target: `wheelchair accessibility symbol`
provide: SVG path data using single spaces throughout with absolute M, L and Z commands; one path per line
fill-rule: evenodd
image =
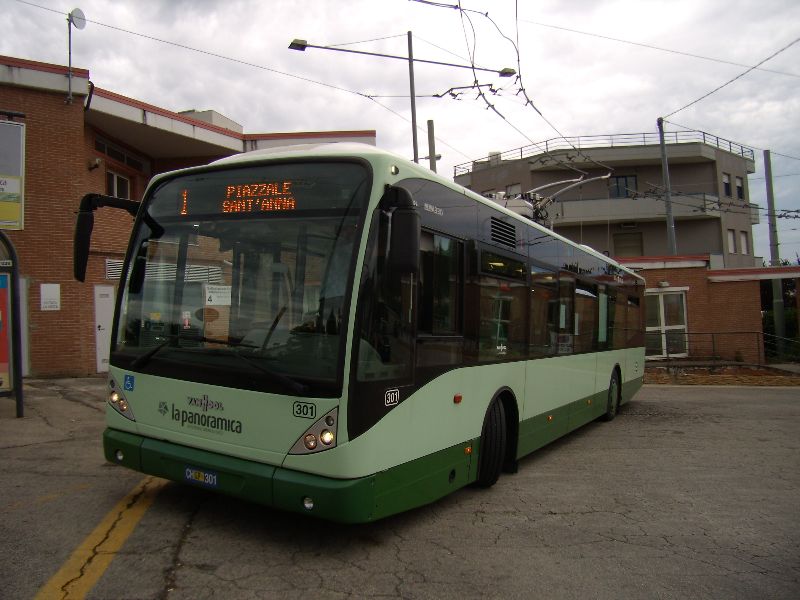
M 124 375 L 124 391 L 133 391 L 135 386 L 135 377 L 132 375 Z

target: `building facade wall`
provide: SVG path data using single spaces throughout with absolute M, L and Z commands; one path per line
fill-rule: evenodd
M 657 294 L 680 289 L 685 295 L 689 358 L 702 359 L 714 358 L 756 364 L 763 361 L 763 348 L 759 281 L 711 282 L 706 267 L 691 267 L 687 268 L 670 268 L 644 269 L 638 272 L 645 277 L 648 293 L 645 299 L 646 304 Z
M 107 260 L 122 261 L 134 219 L 125 211 L 106 209 L 97 210 L 85 282 L 76 282 L 73 277 L 72 247 L 76 215 L 81 198 L 88 193 L 107 193 L 106 174 L 110 171 L 123 176 L 130 182 L 130 198 L 140 199 L 151 176 L 156 173 L 209 163 L 214 158 L 202 157 L 156 160 L 103 132 L 85 124 L 83 98 L 77 95 L 72 104 L 66 104 L 64 93 L 0 85 L 0 108 L 25 114 L 25 217 L 23 231 L 6 231 L 18 253 L 20 276 L 28 291 L 27 321 L 21 325 L 26 328 L 28 344 L 27 362 L 29 375 L 43 377 L 91 375 L 97 373 L 97 352 L 95 336 L 95 285 L 118 286 L 118 279 L 107 272 Z M 143 160 L 147 168 L 138 170 L 98 150 L 95 143 L 98 139 Z M 41 284 L 60 285 L 60 311 L 41 311 Z
M 733 268 L 758 266 L 754 253 L 747 176 L 752 160 L 705 144 L 667 145 L 668 153 L 678 154 L 669 165 L 677 249 L 678 254 L 721 254 L 725 266 Z M 565 191 L 547 208 L 551 223 L 556 231 L 572 239 L 589 245 L 600 251 L 615 255 L 610 230 L 618 227 L 643 234 L 643 256 L 668 254 L 668 241 L 662 233 L 666 225 L 666 210 L 661 163 L 652 156 L 652 146 L 636 148 L 608 148 L 586 150 L 591 154 L 604 151 L 613 169 L 610 179 L 599 179 Z M 519 184 L 522 192 L 551 183 L 572 179 L 580 174 L 555 163 L 555 159 L 543 154 L 515 160 L 475 161 L 472 173 L 457 176 L 455 180 L 480 193 L 505 192 L 510 185 Z M 626 184 L 630 198 L 612 198 L 611 185 L 618 177 L 631 177 Z M 609 171 L 584 161 L 581 166 L 587 180 L 605 175 Z M 544 196 L 559 191 L 558 186 L 541 191 Z M 741 182 L 743 198 L 738 198 L 737 181 Z M 568 154 L 559 151 L 558 158 L 564 160 Z M 725 175 L 728 179 L 727 189 L 723 182 Z M 608 224 L 597 223 L 608 218 Z M 649 224 L 661 220 L 657 226 Z
M 82 97 L 76 97 L 74 103 L 66 104 L 64 94 L 17 87 L 0 86 L 0 108 L 25 113 L 25 135 L 24 230 L 6 232 L 18 251 L 20 273 L 28 287 L 28 341 L 30 372 L 34 375 L 88 374 L 89 368 L 74 369 L 76 365 L 94 365 L 93 314 L 93 290 L 72 280 L 72 240 L 78 199 L 91 185 L 91 175 L 87 168 L 84 138 Z M 61 310 L 41 311 L 41 284 L 60 283 Z
M 587 245 L 602 253 L 612 257 L 639 256 L 665 256 L 669 254 L 666 226 L 665 221 L 634 221 L 626 223 L 608 223 L 600 225 L 567 226 L 555 227 L 556 232 L 576 242 Z M 722 239 L 718 221 L 713 219 L 682 220 L 676 224 L 676 241 L 681 254 L 722 254 Z M 621 244 L 621 236 L 635 236 L 641 240 L 642 254 L 625 254 L 620 252 Z
M 95 306 L 96 286 L 118 287 L 119 268 L 129 240 L 134 218 L 127 211 L 103 208 L 96 211 L 86 277 L 83 283 L 74 280 L 72 252 L 76 214 L 82 197 L 88 193 L 109 194 L 107 175 L 113 173 L 128 183 L 128 198 L 139 200 L 153 174 L 204 164 L 244 150 L 244 134 L 209 125 L 210 136 L 225 137 L 224 143 L 216 146 L 200 135 L 202 123 L 189 123 L 190 136 L 150 124 L 142 125 L 138 111 L 166 120 L 183 124 L 187 117 L 97 88 L 92 109 L 84 111 L 89 72 L 77 68 L 73 86 L 74 102 L 66 103 L 66 67 L 2 57 L 8 71 L 0 71 L 0 109 L 25 114 L 24 229 L 7 233 L 17 252 L 22 286 L 27 290 L 27 303 L 23 308 L 24 374 L 41 377 L 94 375 L 98 370 Z M 290 134 L 254 134 L 249 137 L 255 143 L 263 139 L 282 144 L 358 141 L 375 145 L 376 131 L 359 131 L 305 132 Z M 60 285 L 60 310 L 41 310 L 41 284 Z M 132 107 L 135 128 L 126 127 L 124 120 Z M 106 101 L 107 114 L 97 108 L 100 99 Z M 170 147 L 158 147 L 161 141 Z

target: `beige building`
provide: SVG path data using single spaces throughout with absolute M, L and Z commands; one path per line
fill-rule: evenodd
M 576 179 L 584 170 L 586 180 L 610 174 L 608 178 L 588 182 L 558 194 L 569 183 L 540 190 L 540 195 L 555 195 L 554 201 L 547 206 L 547 225 L 564 236 L 614 257 L 664 256 L 669 254 L 666 221 L 666 205 L 662 177 L 661 156 L 658 135 L 653 132 L 550 140 L 510 151 L 493 153 L 486 158 L 455 167 L 455 181 L 477 192 L 508 198 L 551 183 Z M 678 255 L 711 255 L 714 268 L 737 268 L 761 266 L 762 258 L 754 256 L 752 226 L 759 222 L 758 207 L 750 203 L 747 176 L 755 171 L 753 149 L 700 131 L 669 132 L 666 139 Z

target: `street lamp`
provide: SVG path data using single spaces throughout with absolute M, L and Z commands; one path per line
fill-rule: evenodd
M 417 133 L 414 78 L 413 67 L 414 62 L 481 71 L 495 73 L 501 77 L 510 77 L 516 75 L 516 70 L 509 68 L 504 68 L 499 70 L 460 64 L 442 62 L 423 59 L 417 59 L 413 58 L 412 33 L 407 31 L 409 52 L 407 57 L 326 46 L 322 46 L 311 44 L 302 39 L 295 39 L 289 44 L 289 49 L 301 51 L 311 48 L 371 56 L 382 58 L 387 58 L 408 61 L 409 67 L 409 74 L 412 121 L 412 135 L 414 155 L 414 162 L 419 162 L 419 157 L 417 139 Z

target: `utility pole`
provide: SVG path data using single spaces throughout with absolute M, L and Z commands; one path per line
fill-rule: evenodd
M 428 144 L 428 149 L 429 167 L 433 172 L 437 172 L 436 165 L 435 138 L 434 133 L 434 124 L 433 120 L 427 120 Z
M 416 109 L 415 96 L 414 63 L 412 37 L 412 31 L 407 31 L 408 47 L 408 61 L 409 69 L 410 91 L 411 105 L 412 127 L 413 153 L 413 159 L 415 163 L 419 162 L 417 131 Z
M 772 175 L 770 150 L 763 150 L 765 172 L 768 212 L 768 228 L 770 248 L 770 266 L 780 266 L 779 247 Z M 782 349 L 782 338 L 786 338 L 782 279 L 772 279 L 773 313 L 775 334 L 778 338 L 778 346 L 779 354 Z
M 659 117 L 657 121 L 660 143 L 662 166 L 663 185 L 665 192 L 665 199 L 668 243 L 670 255 L 675 256 L 677 252 L 675 228 L 672 211 L 671 196 L 671 190 L 666 149 L 664 135 L 663 118 Z

